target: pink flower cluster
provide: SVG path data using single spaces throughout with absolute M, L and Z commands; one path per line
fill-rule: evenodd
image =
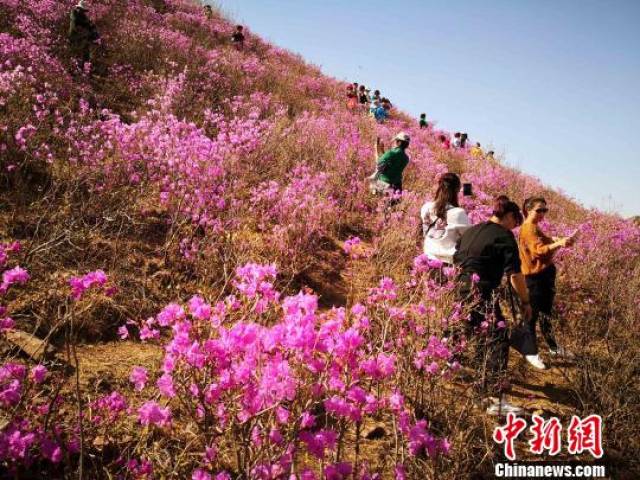
M 107 277 L 104 271 L 100 270 L 95 270 L 97 271 L 90 272 L 80 277 L 73 277 L 68 280 L 72 290 L 72 298 L 75 300 L 80 300 L 86 291 L 94 287 L 101 288 L 107 283 Z

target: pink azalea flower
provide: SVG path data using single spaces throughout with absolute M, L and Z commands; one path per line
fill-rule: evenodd
M 169 407 L 161 407 L 156 401 L 148 401 L 141 406 L 138 410 L 138 418 L 140 423 L 144 425 L 155 425 L 161 427 L 169 426 L 171 422 L 171 412 Z
M 144 367 L 134 366 L 129 378 L 130 382 L 134 384 L 136 391 L 140 391 L 144 389 L 148 380 L 148 375 L 147 371 Z
M 34 367 L 33 367 L 31 371 L 31 376 L 34 382 L 38 384 L 42 383 L 45 379 L 48 372 L 47 368 L 43 365 L 38 365 Z

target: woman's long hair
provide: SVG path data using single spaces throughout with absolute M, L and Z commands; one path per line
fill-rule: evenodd
M 435 196 L 434 209 L 437 217 L 446 222 L 447 205 L 451 205 L 455 207 L 459 207 L 458 195 L 461 187 L 461 182 L 459 177 L 454 173 L 446 173 L 439 178 L 437 191 Z

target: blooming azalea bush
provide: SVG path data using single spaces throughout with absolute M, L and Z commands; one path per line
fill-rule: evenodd
M 129 379 L 135 390 L 144 395 L 138 406 L 128 404 L 121 392 L 111 392 L 94 404 L 98 414 L 93 422 L 136 422 L 147 428 L 147 435 L 162 438 L 171 452 L 187 440 L 202 453 L 180 468 L 193 468 L 193 476 L 245 475 L 251 478 L 279 478 L 297 472 L 304 478 L 342 478 L 367 467 L 366 461 L 348 461 L 346 433 L 352 423 L 362 426 L 372 419 L 389 416 L 397 422 L 396 441 L 402 442 L 409 459 L 434 458 L 449 451 L 449 442 L 430 431 L 425 420 L 416 419 L 405 398 L 400 379 L 402 369 L 421 370 L 425 362 L 431 379 L 445 380 L 450 368 L 446 362 L 453 355 L 448 346 L 433 334 L 425 344 L 424 306 L 397 305 L 399 290 L 390 279 L 384 279 L 367 297 L 367 304 L 321 312 L 315 295 L 301 293 L 285 297 L 275 290 L 276 269 L 272 266 L 248 264 L 237 269 L 234 284 L 237 291 L 211 305 L 197 295 L 184 304 L 173 303 L 138 326 L 141 341 L 161 343 L 165 353 L 159 369 L 153 373 L 138 365 L 132 369 Z M 414 368 L 400 361 L 397 353 L 410 345 L 417 350 Z M 372 317 L 382 319 L 389 331 L 381 336 L 372 325 Z M 145 445 L 138 445 L 129 455 L 145 456 Z M 399 469 L 406 469 L 400 456 L 395 459 Z M 325 465 L 318 473 L 313 458 Z M 394 334 L 398 328 L 406 330 L 403 338 Z M 423 282 L 418 275 L 410 289 Z M 399 386 L 389 390 L 388 383 Z M 236 457 L 228 456 L 235 449 Z

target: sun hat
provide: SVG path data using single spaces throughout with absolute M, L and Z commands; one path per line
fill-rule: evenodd
M 395 140 L 399 140 L 405 142 L 409 142 L 410 140 L 410 138 L 408 134 L 404 132 L 400 132 L 392 139 Z

